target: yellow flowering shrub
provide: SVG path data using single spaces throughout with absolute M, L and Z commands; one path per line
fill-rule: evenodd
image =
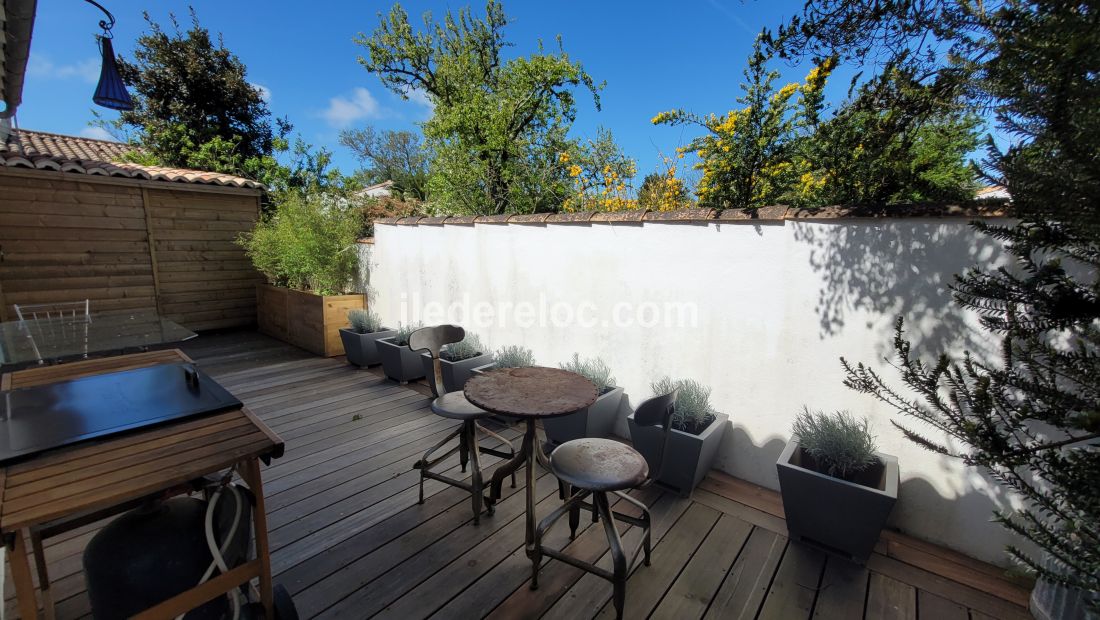
M 562 209 L 567 212 L 584 211 L 618 211 L 638 208 L 638 201 L 632 197 L 633 192 L 632 183 L 637 172 L 635 162 L 623 154 L 620 147 L 616 144 L 610 131 L 600 128 L 595 139 L 577 145 L 573 153 L 561 153 L 558 161 L 567 165 L 566 172 L 573 182 L 569 194 L 563 202 Z

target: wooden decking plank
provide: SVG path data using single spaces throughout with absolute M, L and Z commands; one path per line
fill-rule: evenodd
M 868 559 L 868 568 L 874 571 L 963 605 L 973 610 L 977 610 L 1005 620 L 1030 620 L 1031 616 L 1026 607 L 1022 607 L 1000 598 L 898 560 L 875 553 Z
M 969 620 L 969 614 L 966 607 L 920 589 L 917 593 L 918 620 Z
M 651 566 L 638 566 L 631 575 L 627 584 L 627 595 L 623 613 L 624 617 L 648 617 L 660 602 L 721 516 L 720 512 L 698 503 L 693 503 L 653 549 Z M 607 602 L 597 617 L 606 619 L 617 617 L 613 602 Z
M 916 589 L 912 586 L 877 572 L 872 572 L 869 584 L 865 614 L 866 620 L 917 620 L 917 606 Z
M 518 549 L 524 547 L 525 529 L 525 517 L 522 509 L 511 521 L 505 522 L 494 515 L 498 530 L 485 537 L 485 522 L 472 529 L 477 531 L 475 539 L 481 539 L 477 544 L 452 560 L 378 612 L 376 618 L 395 620 L 410 618 L 425 618 L 436 612 L 451 599 Z M 543 485 L 546 489 L 540 489 L 540 495 L 546 495 L 536 506 L 536 514 L 544 515 L 561 504 L 551 480 L 546 480 Z M 470 534 L 461 530 L 449 535 L 461 539 L 460 546 L 470 543 Z M 372 612 L 371 607 L 361 609 L 366 613 Z
M 529 591 L 532 562 L 526 555 L 525 546 L 521 545 L 507 557 L 466 587 L 430 617 L 437 618 L 483 618 L 515 592 Z M 544 534 L 542 542 L 545 548 L 568 552 L 576 556 L 578 547 L 592 531 L 597 530 L 602 535 L 602 525 L 592 523 L 591 518 L 582 518 L 577 529 L 577 539 L 570 540 L 568 527 L 554 527 Z M 548 579 L 554 579 L 549 574 L 552 568 L 565 565 L 560 562 L 544 557 L 540 567 L 540 585 L 545 586 Z M 611 496 L 608 504 L 614 509 L 623 512 L 628 504 L 616 496 Z M 539 614 L 539 609 L 526 606 L 522 608 L 524 614 L 533 617 Z
M 516 527 L 521 525 L 525 507 L 525 494 L 517 493 L 498 504 L 493 517 L 483 517 L 480 525 L 475 527 L 470 522 L 450 532 L 408 559 L 391 567 L 378 577 L 318 614 L 317 618 L 364 618 L 378 612 L 407 592 L 435 574 L 454 560 L 502 528 L 506 528 L 509 536 L 514 536 L 518 530 L 520 544 L 523 539 L 523 530 Z M 557 502 L 556 485 L 547 484 L 537 485 L 536 506 L 544 512 Z
M 593 574 L 585 573 L 556 604 L 547 611 L 543 618 L 574 618 L 589 614 L 609 601 L 613 591 L 609 582 Z M 650 512 L 653 521 L 651 537 L 654 548 L 659 543 L 678 519 L 690 506 L 692 502 L 685 498 L 669 497 L 667 501 L 658 502 Z M 632 528 L 622 536 L 624 549 L 633 549 L 641 540 L 640 528 Z M 609 552 L 604 554 L 595 564 L 610 570 L 611 560 Z
M 390 401 L 370 410 L 361 409 L 349 416 L 345 414 L 346 421 L 342 426 L 334 428 L 322 428 L 298 437 L 292 443 L 295 448 L 295 455 L 308 451 L 315 451 L 313 447 L 326 441 L 325 445 L 333 445 L 331 440 L 344 438 L 357 433 L 362 434 L 379 427 L 384 428 L 423 418 L 426 403 L 420 398 L 401 401 L 399 400 Z
M 835 557 L 829 557 L 826 561 L 825 571 L 823 575 L 817 600 L 815 604 L 813 619 L 818 620 L 846 620 L 852 618 L 859 618 L 863 615 L 869 579 L 869 572 L 866 568 Z
M 762 619 L 793 620 L 810 617 L 818 591 L 826 558 L 821 551 L 792 541 L 789 544 L 766 596 L 758 618 Z
M 783 536 L 786 537 L 787 533 L 786 525 L 784 520 L 773 515 L 739 503 L 726 497 L 698 488 L 693 493 L 693 500 L 740 519 Z
M 752 530 L 746 543 L 712 600 L 704 617 L 708 619 L 754 619 L 764 601 L 774 574 L 784 553 L 787 543 L 786 537 L 757 526 Z
M 530 561 L 523 550 L 517 550 L 512 564 L 522 568 L 518 571 L 519 583 L 509 590 L 510 583 L 504 583 L 501 589 L 506 591 L 497 604 L 485 617 L 500 620 L 528 615 L 538 617 L 551 607 L 587 573 L 568 564 L 551 559 L 544 560 L 540 569 L 538 590 L 530 590 Z M 578 537 L 563 548 L 564 552 L 587 563 L 595 563 L 606 553 L 609 547 L 602 524 L 592 524 L 590 515 L 582 513 L 581 524 L 588 524 L 582 529 L 578 528 Z M 650 487 L 630 494 L 650 508 L 651 514 L 661 510 L 658 505 L 671 499 Z M 635 507 L 616 498 L 615 510 L 631 516 L 640 516 L 640 511 Z M 560 522 L 549 533 L 568 532 L 567 522 Z M 619 531 L 625 535 L 633 527 L 628 525 Z M 462 601 L 455 600 L 455 608 L 461 609 Z
M 650 617 L 656 619 L 666 618 L 673 620 L 684 618 L 700 618 L 704 615 L 714 596 L 718 591 L 728 571 L 745 545 L 753 528 L 751 524 L 730 515 L 722 514 L 720 518 Z

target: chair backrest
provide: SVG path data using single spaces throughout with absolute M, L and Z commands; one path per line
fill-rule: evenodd
M 434 373 L 433 392 L 436 396 L 442 396 L 444 389 L 442 378 L 442 369 L 440 361 L 440 351 L 444 345 L 462 341 L 465 336 L 465 330 L 460 326 L 447 324 L 422 328 L 415 331 L 410 335 L 408 345 L 411 350 L 416 351 L 427 350 L 431 355 Z
M 79 301 L 48 304 L 24 305 L 14 304 L 15 313 L 40 364 L 46 363 L 36 341 L 36 337 L 44 343 L 51 343 L 61 340 L 82 341 L 84 357 L 88 356 L 88 325 L 91 321 L 89 299 Z
M 661 426 L 662 434 L 660 442 L 661 448 L 656 467 L 650 471 L 650 478 L 656 480 L 663 468 L 663 464 L 671 434 L 671 423 L 675 410 L 675 406 L 678 393 L 678 388 L 667 394 L 652 397 L 642 402 L 634 411 L 634 424 L 644 427 Z

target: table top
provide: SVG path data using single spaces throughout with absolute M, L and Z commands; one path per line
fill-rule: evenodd
M 597 390 L 594 384 L 580 375 L 562 369 L 542 367 L 527 367 L 491 370 L 473 377 L 465 383 L 464 394 L 470 402 L 483 409 L 498 414 L 522 418 L 541 418 L 568 415 L 592 405 L 598 396 Z
M 130 312 L 84 315 L 66 318 L 17 320 L 0 323 L 0 364 L 20 364 L 42 360 L 49 361 L 83 355 L 180 342 L 196 337 L 195 333 L 151 310 L 142 310 Z
M 284 442 L 245 407 L 221 413 L 182 421 L 55 450 L 0 468 L 0 531 L 7 532 L 69 516 L 102 510 L 181 485 L 204 475 L 224 470 L 245 459 L 263 456 L 281 457 Z M 142 353 L 35 368 L 6 374 L 0 380 L 0 387 L 5 390 L 40 385 L 86 376 L 168 363 L 192 362 L 189 357 L 177 350 Z

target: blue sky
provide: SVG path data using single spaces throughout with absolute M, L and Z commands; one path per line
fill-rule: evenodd
M 670 154 L 694 135 L 687 129 L 651 126 L 649 119 L 660 111 L 680 106 L 699 113 L 722 112 L 732 109 L 754 36 L 763 26 L 774 28 L 800 9 L 802 1 L 749 2 L 712 0 L 685 0 L 681 2 L 512 2 L 504 3 L 511 20 L 506 36 L 516 45 L 508 53 L 525 54 L 534 51 L 540 38 L 550 44 L 561 34 L 566 51 L 607 87 L 601 94 L 602 111 L 597 112 L 590 98 L 581 98 L 573 134 L 593 137 L 598 126 L 610 128 L 628 155 L 636 158 L 641 175 L 657 168 L 660 153 Z M 377 13 L 389 10 L 390 2 L 258 2 L 194 0 L 193 4 L 203 25 L 223 35 L 226 45 L 246 63 L 250 80 L 267 91 L 273 114 L 288 117 L 305 141 L 331 149 L 340 168 L 350 171 L 358 165 L 350 153 L 336 142 L 339 129 L 372 124 L 381 128 L 410 128 L 431 114 L 422 102 L 400 100 L 356 62 L 362 49 L 351 41 L 358 32 L 371 33 L 378 22 Z M 92 6 L 76 0 L 40 0 L 24 94 L 17 121 L 22 128 L 71 134 L 97 135 L 87 124 L 93 118 L 91 97 L 100 70 L 94 38 L 101 13 Z M 114 29 L 116 53 L 129 57 L 135 38 L 148 28 L 141 14 L 148 7 L 153 18 L 164 25 L 173 11 L 188 25 L 188 3 L 172 1 L 105 0 L 119 22 Z M 464 7 L 463 3 L 404 2 L 415 24 L 426 9 L 440 15 L 446 10 Z M 826 95 L 835 102 L 845 98 L 850 73 L 843 69 L 835 74 Z M 802 79 L 809 66 L 792 67 L 776 62 L 786 80 Z M 98 109 L 106 118 L 114 118 L 114 111 Z

